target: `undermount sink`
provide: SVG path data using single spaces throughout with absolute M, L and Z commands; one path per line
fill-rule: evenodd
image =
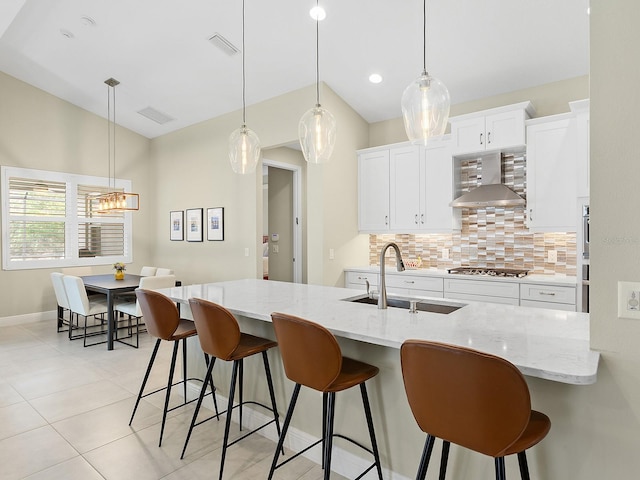
M 424 300 L 403 298 L 394 298 L 387 298 L 387 303 L 388 307 L 402 308 L 409 310 L 412 302 L 415 302 L 415 306 L 416 310 L 434 313 L 447 314 L 451 313 L 465 306 L 465 304 L 461 304 L 445 302 L 436 302 Z M 362 295 L 360 296 L 347 298 L 343 301 L 373 305 L 378 305 L 378 298 L 368 295 Z

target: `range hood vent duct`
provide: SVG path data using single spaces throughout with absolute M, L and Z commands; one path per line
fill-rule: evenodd
M 500 152 L 481 157 L 481 172 L 482 184 L 452 201 L 449 205 L 455 208 L 471 208 L 525 206 L 525 199 L 520 196 L 508 187 L 501 183 L 501 171 L 502 157 Z

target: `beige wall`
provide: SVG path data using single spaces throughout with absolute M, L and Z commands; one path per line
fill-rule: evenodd
M 108 145 L 106 120 L 0 72 L 0 165 L 100 176 L 108 176 Z M 149 140 L 123 128 L 117 128 L 117 177 L 132 180 L 133 191 L 141 195 L 141 209 L 133 217 L 134 264 L 129 267 L 134 272 L 142 265 L 152 262 L 155 239 L 148 233 L 154 230 L 154 202 L 155 190 L 154 173 L 149 167 Z M 37 269 L 35 270 L 9 271 L 0 270 L 0 284 L 2 288 L 2 300 L 0 304 L 0 318 L 17 315 L 54 310 L 56 303 L 48 274 L 54 269 Z M 111 272 L 110 267 L 95 267 L 99 271 Z
M 541 117 L 570 111 L 568 102 L 589 98 L 589 76 L 582 76 L 552 83 L 485 98 L 470 102 L 452 105 L 450 115 L 455 116 L 501 106 L 527 101 L 531 101 L 536 111 L 535 117 Z M 370 147 L 407 141 L 404 125 L 401 117 L 391 120 L 374 123 L 370 125 Z
M 269 278 L 272 280 L 292 282 L 294 278 L 293 273 L 294 264 L 293 237 L 293 171 L 269 167 L 269 199 L 268 203 L 269 217 Z M 271 240 L 272 234 L 278 234 L 278 239 L 277 243 Z M 276 246 L 279 252 L 273 251 Z

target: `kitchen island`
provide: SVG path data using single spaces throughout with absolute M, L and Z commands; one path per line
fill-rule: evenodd
M 225 306 L 237 316 L 243 331 L 275 339 L 269 315 L 276 311 L 299 316 L 323 325 L 336 335 L 344 355 L 366 361 L 380 368 L 380 374 L 367 383 L 385 478 L 415 478 L 425 436 L 417 427 L 405 396 L 400 363 L 399 347 L 407 338 L 420 338 L 467 346 L 498 355 L 514 363 L 525 375 L 531 391 L 532 406 L 550 416 L 552 423 L 551 435 L 528 453 L 532 478 L 569 478 L 566 471 L 550 471 L 549 465 L 573 465 L 580 460 L 580 452 L 571 452 L 567 461 L 567 451 L 559 446 L 579 444 L 581 416 L 569 407 L 571 400 L 591 393 L 598 369 L 599 354 L 589 348 L 589 314 L 436 298 L 430 301 L 465 305 L 449 314 L 419 312 L 414 314 L 397 307 L 378 311 L 377 306 L 349 302 L 344 300 L 363 294 L 358 290 L 249 279 L 234 281 L 177 287 L 160 291 L 183 305 L 182 313 L 189 316 L 188 299 L 194 297 L 206 299 Z M 298 452 L 321 436 L 322 395 L 303 388 L 299 398 L 299 412 L 293 417 L 287 446 Z M 358 392 L 348 391 L 337 395 L 336 428 L 367 445 L 368 437 Z M 450 468 L 452 478 L 493 478 L 492 460 L 455 446 L 451 451 Z M 369 460 L 347 443 L 337 442 L 332 469 L 349 478 L 354 478 Z M 284 374 L 277 348 L 269 352 L 279 411 L 282 415 L 287 408 L 293 385 Z M 245 399 L 268 400 L 261 363 L 245 364 Z M 219 397 L 227 394 L 230 371 L 229 365 L 216 365 L 214 377 Z M 201 361 L 197 337 L 190 340 L 190 365 L 200 365 Z M 509 476 L 518 475 L 516 458 L 506 458 Z M 250 425 L 258 425 L 262 419 L 260 411 L 245 416 Z M 319 447 L 305 454 L 317 462 L 321 461 Z M 266 428 L 262 433 L 275 440 L 275 429 Z M 436 442 L 434 457 L 439 457 L 440 442 Z M 189 394 L 197 396 L 197 386 Z M 203 375 L 203 370 L 191 373 Z

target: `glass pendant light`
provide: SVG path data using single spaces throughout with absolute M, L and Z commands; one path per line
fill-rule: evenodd
M 412 82 L 404 91 L 401 103 L 404 123 L 407 136 L 412 143 L 426 145 L 430 137 L 437 137 L 444 134 L 448 121 L 450 105 L 450 99 L 448 89 L 441 81 L 427 73 L 426 66 L 426 0 L 423 0 L 424 21 L 423 26 L 423 70 L 419 77 Z
M 238 174 L 246 174 L 253 173 L 260 158 L 260 142 L 256 134 L 246 126 L 245 64 L 245 0 L 243 0 L 242 7 L 242 113 L 242 123 L 241 127 L 233 132 L 229 138 L 229 155 L 231 166 L 234 172 Z
M 304 157 L 308 163 L 318 164 L 328 162 L 330 159 L 335 145 L 336 135 L 336 122 L 334 116 L 320 104 L 319 91 L 319 16 L 316 17 L 316 105 L 305 113 L 300 120 L 298 130 L 300 143 Z M 316 9 L 318 9 L 318 0 L 316 0 Z

